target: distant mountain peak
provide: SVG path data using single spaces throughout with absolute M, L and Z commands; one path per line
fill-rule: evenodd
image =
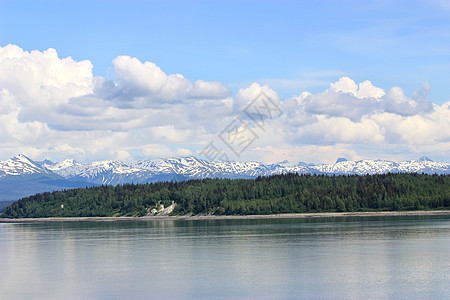
M 13 160 L 24 160 L 29 161 L 33 162 L 32 161 L 30 158 L 23 154 L 19 154 L 14 157 L 10 159 Z
M 341 157 L 337 159 L 335 163 L 336 164 L 342 162 L 344 162 L 349 161 L 345 158 Z
M 392 161 L 380 160 L 368 160 L 350 161 L 342 157 L 337 159 L 335 163 L 317 165 L 300 162 L 296 164 L 291 164 L 287 161 L 269 164 L 255 161 L 239 162 L 214 162 L 193 156 L 187 156 L 147 159 L 133 162 L 125 162 L 113 160 L 98 161 L 87 163 L 80 163 L 70 158 L 57 163 L 47 160 L 34 162 L 24 154 L 20 154 L 6 161 L 0 161 L 0 179 L 11 175 L 18 176 L 35 174 L 48 176 L 54 174 L 68 180 L 87 182 L 94 184 L 144 183 L 149 182 L 192 179 L 215 178 L 255 178 L 259 176 L 268 176 L 276 174 L 294 173 L 305 174 L 360 174 L 358 175 L 415 172 L 433 174 L 450 174 L 450 163 L 434 162 L 425 156 L 417 160 L 406 161 L 397 163 Z
M 79 163 L 74 159 L 67 159 L 63 161 L 58 165 L 62 166 L 66 166 L 67 168 L 67 166 L 80 165 L 80 163 Z
M 44 167 L 43 167 L 37 162 L 32 160 L 24 154 L 19 154 L 13 157 L 8 160 L 4 161 L 0 161 L 0 169 L 2 177 L 9 175 L 16 176 L 38 174 L 48 174 L 53 173 Z
M 192 156 L 159 158 L 149 159 L 133 162 L 125 162 L 113 160 L 109 160 L 86 163 L 80 163 L 71 158 L 56 163 L 48 160 L 40 161 L 33 161 L 22 153 L 5 161 L 0 161 L 0 181 L 7 182 L 6 189 L 0 190 L 0 200 L 16 200 L 22 197 L 38 192 L 43 192 L 56 189 L 63 189 L 84 186 L 105 184 L 112 185 L 128 183 L 141 183 L 165 181 L 181 181 L 191 179 L 218 178 L 243 178 L 247 179 L 278 174 L 294 173 L 303 174 L 336 174 L 341 175 L 356 174 L 361 175 L 372 174 L 405 173 L 450 174 L 450 163 L 440 162 L 434 162 L 429 158 L 424 156 L 416 160 L 397 162 L 373 159 L 354 161 L 348 161 L 344 158 L 339 158 L 336 163 L 317 165 L 300 162 L 296 164 L 291 164 L 284 162 L 269 164 L 255 161 L 239 162 L 213 162 Z M 21 187 L 16 189 L 14 198 L 10 192 L 13 181 Z M 55 179 L 53 187 L 49 185 L 49 178 Z
M 48 165 L 53 165 L 56 164 L 52 161 L 47 159 L 45 159 L 40 163 Z
M 21 154 L 19 154 L 14 157 L 12 157 L 9 161 L 20 164 L 32 165 L 38 167 L 40 167 L 40 165 L 35 161 L 26 156 L 27 155 Z
M 428 157 L 427 156 L 423 156 L 419 158 L 418 161 L 423 162 L 425 161 L 432 162 L 434 161 L 432 160 Z
M 62 162 L 73 163 L 79 163 L 74 159 L 66 159 Z

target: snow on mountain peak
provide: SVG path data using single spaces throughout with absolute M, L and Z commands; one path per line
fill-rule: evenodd
M 425 156 L 423 156 L 419 158 L 418 161 L 422 162 L 429 161 L 427 162 L 432 162 L 434 161 L 429 158 L 430 157 Z
M 45 159 L 42 161 L 37 163 L 40 163 L 40 165 L 55 165 L 55 164 L 54 162 L 47 159 Z
M 19 154 L 14 157 L 10 159 L 14 161 L 19 161 L 27 163 L 35 163 L 32 160 L 25 155 L 23 154 Z
M 17 176 L 22 175 L 26 175 L 44 173 L 52 173 L 46 169 L 42 167 L 36 162 L 32 160 L 26 156 L 22 154 L 18 154 L 18 155 L 9 159 L 5 161 L 0 161 L 0 177 L 8 175 Z
M 50 161 L 34 162 L 24 155 L 19 155 L 6 161 L 0 161 L 0 177 L 11 175 L 19 175 L 37 173 L 55 173 L 67 179 L 102 184 L 113 184 L 133 182 L 141 183 L 165 180 L 176 180 L 210 178 L 254 178 L 258 176 L 267 176 L 275 174 L 291 173 L 328 174 L 360 174 L 358 175 L 407 172 L 450 174 L 450 163 L 434 162 L 427 157 L 423 157 L 418 160 L 407 161 L 398 163 L 384 160 L 370 160 L 348 161 L 344 158 L 340 158 L 333 164 L 327 164 L 317 165 L 301 163 L 290 165 L 287 161 L 273 164 L 266 164 L 254 161 L 248 162 L 211 162 L 193 156 L 149 159 L 129 163 L 113 160 L 107 160 L 81 164 L 72 159 L 67 159 L 59 163 L 54 163 Z
M 43 162 L 43 166 L 48 169 L 52 171 L 56 171 L 78 165 L 82 165 L 73 159 L 67 159 L 59 163 L 45 163 L 45 161 Z
M 349 161 L 345 158 L 341 157 L 337 159 L 335 163 L 336 164 L 342 162 L 344 162 Z

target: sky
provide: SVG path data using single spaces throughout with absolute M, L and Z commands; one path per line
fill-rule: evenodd
M 110 159 L 129 161 L 148 158 L 193 155 L 206 159 L 275 162 L 286 160 L 293 162 L 331 163 L 341 156 L 351 160 L 366 159 L 410 160 L 426 155 L 437 161 L 450 162 L 450 1 L 137 1 L 8 1 L 0 0 L 0 160 L 22 153 L 37 161 L 46 158 L 57 161 L 72 157 L 81 162 Z

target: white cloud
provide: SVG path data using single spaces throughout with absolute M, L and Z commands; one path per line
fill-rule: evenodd
M 125 150 L 118 150 L 110 149 L 109 152 L 110 157 L 116 160 L 123 161 L 131 161 L 133 160 L 133 156 L 131 155 L 129 151 Z
M 373 98 L 359 98 L 351 92 L 336 91 L 335 89 L 331 88 L 321 93 L 309 96 L 304 100 L 302 102 L 305 107 L 305 111 L 314 114 L 332 116 L 341 117 L 345 117 L 355 121 L 360 120 L 365 115 L 372 113 L 377 110 L 377 100 Z
M 393 113 L 404 116 L 413 115 L 421 113 L 429 113 L 433 111 L 433 105 L 428 99 L 429 91 L 431 87 L 428 83 L 424 83 L 416 93 L 410 98 L 406 96 L 401 88 L 397 87 L 393 87 L 387 94 L 381 89 L 374 86 L 370 81 L 366 80 L 358 85 L 351 79 L 347 77 L 342 77 L 336 82 L 330 84 L 330 88 L 323 92 L 314 95 L 308 94 L 303 94 L 301 102 L 305 107 L 306 111 L 313 114 L 321 114 L 329 116 L 342 117 L 348 118 L 354 121 L 359 121 L 362 117 L 383 112 Z
M 32 145 L 42 139 L 45 139 L 49 132 L 48 126 L 44 123 L 36 121 L 19 121 L 19 115 L 21 110 L 17 100 L 7 89 L 2 89 L 0 92 L 0 108 L 1 106 L 0 115 L 0 139 L 3 147 L 13 147 L 17 145 Z
M 347 77 L 341 77 L 337 82 L 333 83 L 330 84 L 330 88 L 335 91 L 338 92 L 346 93 L 351 94 L 355 96 L 357 96 L 357 91 L 358 87 L 356 83 L 351 79 Z
M 128 56 L 119 56 L 113 60 L 114 69 L 117 76 L 115 85 L 110 82 L 103 81 L 109 94 L 108 95 L 110 99 L 117 101 L 126 106 L 128 105 L 140 107 L 151 107 L 156 105 L 168 103 L 181 102 L 191 98 L 209 98 L 215 99 L 227 97 L 229 94 L 229 90 L 219 82 L 208 82 L 201 80 L 192 83 L 181 74 L 172 74 L 168 75 L 161 70 L 157 65 L 151 62 L 141 62 L 136 58 L 132 58 Z M 101 86 L 98 90 L 105 90 Z
M 357 160 L 363 158 L 357 154 L 355 150 L 351 149 L 351 145 L 340 144 L 338 145 L 325 146 L 321 145 L 292 146 L 284 147 L 275 147 L 271 146 L 259 147 L 256 149 L 258 153 L 257 160 L 275 163 L 287 160 L 291 163 L 305 162 L 308 163 L 312 162 L 327 163 L 333 163 L 340 157 L 344 157 L 351 160 Z
M 188 94 L 189 97 L 198 98 L 206 98 L 204 99 L 213 98 L 211 99 L 222 98 L 227 96 L 231 93 L 230 92 L 226 87 L 219 82 L 209 82 L 201 80 L 198 80 L 194 82 L 194 86 L 193 87 Z
M 158 144 L 146 144 L 148 145 L 144 145 L 141 149 L 142 153 L 141 152 L 142 158 L 159 158 L 163 157 L 184 156 L 188 156 L 193 155 L 193 151 L 189 149 L 183 148 L 178 148 L 174 150 L 164 145 Z
M 412 98 L 408 98 L 400 87 L 393 87 L 386 95 L 383 99 L 384 109 L 387 112 L 393 113 L 405 116 L 409 116 L 414 115 L 420 113 L 428 113 L 433 111 L 433 106 L 431 102 L 427 99 L 429 91 L 431 87 L 428 83 L 426 83 L 416 92 L 415 92 Z
M 241 110 L 245 109 L 248 105 L 262 93 L 263 93 L 272 100 L 275 104 L 280 105 L 280 99 L 278 94 L 272 89 L 267 85 L 262 86 L 257 83 L 253 83 L 248 87 L 239 89 L 235 97 L 235 102 L 234 100 L 236 110 Z
M 359 122 L 355 122 L 347 118 L 337 117 L 331 117 L 319 116 L 317 122 L 298 128 L 296 135 L 296 140 L 304 143 L 324 145 L 340 143 L 355 144 L 378 144 L 384 141 L 383 131 L 376 122 L 368 118 L 364 118 Z
M 52 110 L 59 105 L 67 103 L 70 98 L 85 95 L 91 92 L 92 88 L 92 64 L 88 61 L 75 62 L 71 57 L 62 59 L 58 58 L 56 50 L 50 48 L 46 51 L 42 52 L 36 51 L 27 52 L 14 45 L 8 45 L 4 47 L 0 47 L 0 88 L 5 88 L 15 97 L 18 104 L 21 108 L 20 116 L 29 121 L 46 121 Z
M 116 74 L 117 74 L 118 88 L 123 94 L 132 97 L 130 100 L 135 97 L 144 96 L 149 94 L 157 98 L 170 99 L 176 99 L 189 90 L 192 86 L 190 82 L 180 74 L 174 74 L 168 75 L 163 72 L 158 66 L 151 62 L 142 63 L 136 58 L 132 58 L 128 56 L 119 56 L 113 60 L 114 69 Z
M 345 94 L 350 94 L 358 98 L 373 98 L 378 99 L 384 96 L 385 92 L 380 88 L 376 87 L 368 80 L 365 81 L 359 84 L 359 87 L 350 77 L 342 77 L 336 82 L 330 84 L 330 89 L 337 92 L 341 92 Z
M 385 93 L 383 89 L 373 86 L 373 84 L 368 80 L 365 81 L 359 84 L 359 88 L 357 93 L 357 97 L 362 98 L 372 98 L 379 99 L 385 95 Z
M 229 96 L 229 91 L 222 83 L 199 80 L 192 82 L 180 74 L 166 74 L 156 64 L 121 55 L 113 61 L 116 78 L 112 80 L 92 76 L 92 64 L 88 61 L 77 62 L 71 58 L 59 58 L 55 50 L 26 52 L 14 45 L 0 47 L 0 155 L 2 160 L 21 152 L 37 159 L 48 157 L 59 160 L 69 157 L 82 161 L 113 158 L 123 160 L 160 156 L 187 155 L 198 152 L 211 141 L 218 140 L 217 135 L 237 116 L 246 119 L 243 109 L 262 92 L 281 108 L 283 114 L 267 120 L 263 129 L 259 128 L 248 117 L 246 120 L 259 137 L 240 158 L 229 153 L 231 159 L 277 161 L 288 159 L 292 161 L 333 161 L 340 156 L 356 159 L 367 157 L 401 157 L 400 152 L 410 155 L 418 153 L 447 159 L 450 148 L 450 102 L 439 105 L 433 104 L 428 98 L 431 85 L 425 82 L 410 98 L 398 87 L 393 87 L 387 93 L 367 80 L 358 84 L 348 77 L 342 77 L 325 91 L 314 94 L 304 91 L 283 101 L 270 86 L 254 83 L 238 90 L 234 98 Z M 220 148 L 227 149 L 225 144 L 220 144 Z
M 422 115 L 404 116 L 391 113 L 383 113 L 372 116 L 372 119 L 385 129 L 386 137 L 390 143 L 405 143 L 413 145 L 436 145 L 443 142 L 450 142 L 450 101 L 441 106 L 437 105 L 434 105 L 434 110 L 431 114 Z

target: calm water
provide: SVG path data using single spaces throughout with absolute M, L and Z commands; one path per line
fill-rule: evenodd
M 28 298 L 62 299 L 169 298 L 258 298 L 385 299 L 450 299 L 450 217 L 446 216 L 429 217 L 390 217 L 326 219 L 175 221 L 92 223 L 0 224 L 0 299 Z

